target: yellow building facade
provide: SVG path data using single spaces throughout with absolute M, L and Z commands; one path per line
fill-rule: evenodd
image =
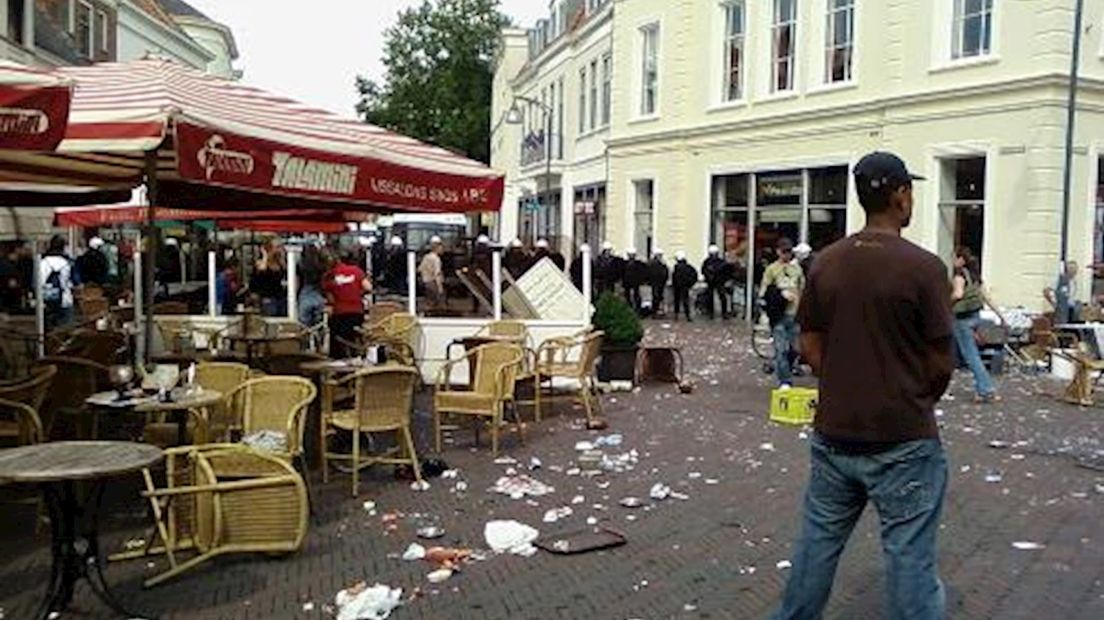
M 712 242 L 722 247 L 731 261 L 754 265 L 780 236 L 809 243 L 815 250 L 862 227 L 864 218 L 850 182 L 850 168 L 864 154 L 875 149 L 895 151 L 928 180 L 915 185 L 916 212 L 907 236 L 948 260 L 957 245 L 971 247 L 982 260 L 983 276 L 998 304 L 1042 308 L 1041 291 L 1055 279 L 1059 256 L 1067 111 L 1075 0 L 619 0 L 590 15 L 585 2 L 569 3 L 577 15 L 551 43 L 573 51 L 586 44 L 608 46 L 612 70 L 609 125 L 580 135 L 577 114 L 586 110 L 568 79 L 560 139 L 573 148 L 552 151 L 551 166 L 519 166 L 524 127 L 506 124 L 496 137 L 494 164 L 506 171 L 509 191 L 499 224 L 503 238 L 511 237 L 530 213 L 544 214 L 555 199 L 525 201 L 524 196 L 542 192 L 558 197 L 557 226 L 543 229 L 566 249 L 578 244 L 578 211 L 597 210 L 600 234 L 587 239 L 611 241 L 617 248 L 683 250 L 698 262 Z M 1084 266 L 1104 261 L 1104 198 L 1099 190 L 1104 170 L 1104 0 L 1086 0 L 1073 157 L 1068 257 Z M 512 61 L 500 63 L 495 89 L 497 113 L 554 74 L 548 62 L 560 51 L 530 47 L 533 34 L 515 31 L 527 43 Z M 1082 268 L 1078 297 L 1089 298 L 1093 272 Z M 577 182 L 602 189 L 599 201 L 575 191 Z M 582 29 L 601 20 L 602 29 Z M 519 150 L 513 162 L 505 152 Z

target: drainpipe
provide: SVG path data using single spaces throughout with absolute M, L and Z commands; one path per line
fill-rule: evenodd
M 1084 0 L 1076 0 L 1068 93 L 1063 179 L 1063 187 L 1060 247 L 1060 273 L 1068 259 L 1069 245 L 1069 220 L 1071 196 L 1074 135 L 1076 112 L 1077 84 L 1079 76 L 1079 64 L 1081 48 L 1083 13 Z

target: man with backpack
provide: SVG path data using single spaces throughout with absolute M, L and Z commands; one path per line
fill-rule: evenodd
M 66 325 L 72 321 L 74 300 L 73 293 L 72 263 L 66 253 L 66 242 L 62 236 L 56 235 L 50 240 L 48 249 L 41 262 L 39 275 L 42 286 L 42 301 L 44 306 L 45 326 L 49 330 Z
M 779 387 L 788 388 L 792 381 L 794 356 L 797 331 L 796 317 L 798 309 L 798 303 L 804 287 L 804 275 L 800 266 L 794 261 L 793 242 L 787 238 L 781 238 L 776 245 L 778 259 L 766 268 L 760 287 L 760 297 L 764 300 L 765 308 L 771 323 L 775 354 L 775 369 Z

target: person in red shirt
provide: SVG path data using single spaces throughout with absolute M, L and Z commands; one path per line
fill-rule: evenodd
M 355 256 L 346 253 L 337 264 L 326 274 L 323 284 L 324 291 L 332 307 L 330 322 L 331 337 L 331 351 L 335 357 L 345 358 L 355 354 L 348 345 L 356 340 L 356 328 L 362 325 L 364 318 L 364 309 L 363 296 L 372 290 L 372 281 L 358 265 Z

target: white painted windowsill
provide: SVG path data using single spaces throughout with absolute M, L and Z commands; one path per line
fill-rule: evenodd
M 854 80 L 847 80 L 849 81 L 820 84 L 809 88 L 806 94 L 811 95 L 830 93 L 858 89 L 858 82 Z
M 654 122 L 659 121 L 661 117 L 659 113 L 648 114 L 650 115 L 637 116 L 629 120 L 628 123 L 630 125 L 642 124 Z
M 714 113 L 742 109 L 748 107 L 748 101 L 745 96 L 741 98 L 734 100 L 714 103 L 706 109 L 706 113 Z
M 974 67 L 991 65 L 996 64 L 1000 61 L 1000 57 L 993 54 L 971 57 L 952 60 L 946 60 L 929 68 L 928 72 L 932 74 Z

